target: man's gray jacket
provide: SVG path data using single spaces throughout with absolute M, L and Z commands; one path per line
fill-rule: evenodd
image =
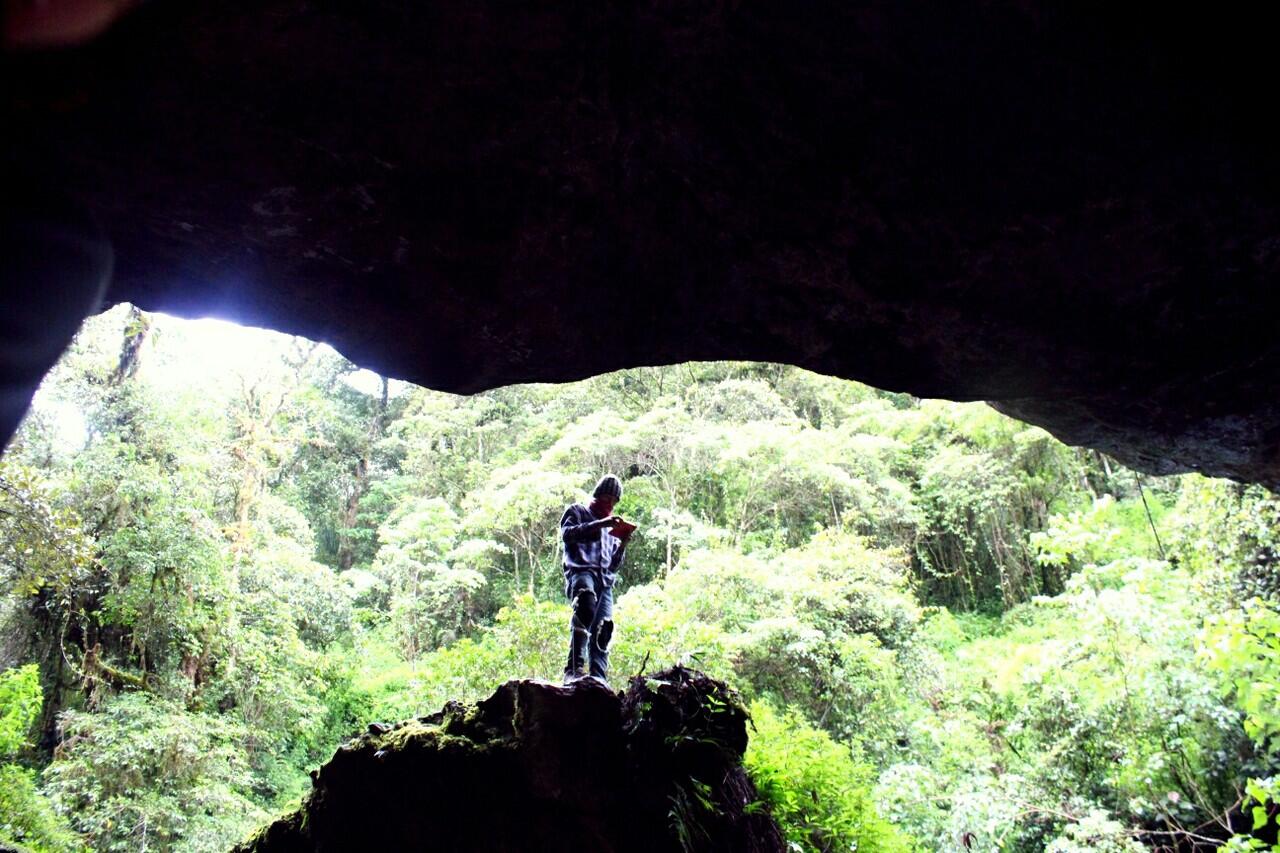
M 568 506 L 560 520 L 561 536 L 564 548 L 564 572 L 567 581 L 573 573 L 591 572 L 599 575 L 605 587 L 612 587 L 622 563 L 625 549 L 624 543 L 606 528 L 593 529 L 593 524 L 599 521 L 585 505 L 579 503 Z

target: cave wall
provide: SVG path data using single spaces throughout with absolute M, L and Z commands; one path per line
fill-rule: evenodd
M 116 257 L 107 299 L 188 316 L 213 314 L 327 341 L 363 367 L 458 393 L 525 381 L 563 381 L 626 366 L 721 358 L 775 360 L 922 396 L 980 400 L 1151 472 L 1190 470 L 1280 485 L 1280 354 L 1269 297 L 1280 259 L 1280 212 L 1270 104 L 1275 61 L 1260 14 L 1243 5 L 1201 15 L 1148 4 L 1051 3 L 1032 0 L 762 3 L 595 0 L 547 5 L 499 0 L 245 0 L 215 4 L 160 2 L 145 5 L 87 48 L 7 56 L 5 174 L 21 177 L 28 197 L 68 197 L 65 217 L 93 215 Z M 5 215 L 21 221 L 27 208 L 10 194 Z

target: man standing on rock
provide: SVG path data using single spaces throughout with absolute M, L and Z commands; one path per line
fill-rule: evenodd
M 566 684 L 582 678 L 584 663 L 589 665 L 589 677 L 606 685 L 610 643 L 614 624 L 612 618 L 612 588 L 623 559 L 626 544 L 635 527 L 612 513 L 622 493 L 620 480 L 611 474 L 601 478 L 595 487 L 590 505 L 576 503 L 566 509 L 560 522 L 564 553 L 565 590 L 571 605 L 570 648 L 565 674 Z

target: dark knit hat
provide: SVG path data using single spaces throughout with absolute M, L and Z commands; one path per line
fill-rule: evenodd
M 593 494 L 594 497 L 599 497 L 608 496 L 613 498 L 616 503 L 620 499 L 622 494 L 621 482 L 618 477 L 612 474 L 608 474 L 601 478 L 595 487 Z

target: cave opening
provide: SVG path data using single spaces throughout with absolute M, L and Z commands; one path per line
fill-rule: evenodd
M 1263 11 L 1004 1 L 775 4 L 622 2 L 523 5 L 496 0 L 217 3 L 4 2 L 3 309 L 0 313 L 0 437 L 7 441 L 49 369 L 31 413 L 0 465 L 0 847 L 223 850 L 314 786 L 303 810 L 275 825 L 286 846 L 334 815 L 317 810 L 372 766 L 432 745 L 507 761 L 525 710 L 562 694 L 502 679 L 552 670 L 566 631 L 552 515 L 607 470 L 623 477 L 622 513 L 641 523 L 618 594 L 617 672 L 684 661 L 738 687 L 754 718 L 746 781 L 711 790 L 690 775 L 648 805 L 666 845 L 709 848 L 709 812 L 769 814 L 784 835 L 753 835 L 761 849 L 1106 851 L 1252 849 L 1276 844 L 1277 744 L 1276 488 L 1280 483 L 1280 357 L 1270 305 L 1280 258 L 1270 35 Z M 705 739 L 683 726 L 681 684 L 715 700 L 692 711 L 738 706 L 684 670 L 672 670 L 594 708 L 653 741 Z M 181 323 L 156 312 L 222 316 L 331 344 Z M 339 779 L 326 761 L 338 741 L 373 720 Z M 90 323 L 55 366 L 81 319 L 99 304 L 128 304 Z M 642 705 L 666 715 L 671 731 L 627 715 Z M 394 729 L 383 722 L 484 696 Z M 602 822 L 578 822 L 572 838 L 601 840 Z M 738 712 L 711 740 L 737 744 Z
M 1262 488 L 1194 475 L 1144 475 L 1099 451 L 1063 443 L 984 404 L 926 400 L 771 362 L 694 362 L 638 367 L 564 384 L 507 386 L 465 397 L 434 391 L 359 368 L 326 344 L 217 320 L 184 320 L 122 304 L 87 321 L 45 381 L 0 464 L 0 686 L 13 708 L 3 770 L 19 781 L 10 807 L 19 840 L 38 849 L 137 844 L 144 834 L 168 849 L 231 848 L 315 787 L 304 817 L 289 818 L 258 837 L 259 850 L 290 849 L 280 840 L 297 826 L 352 826 L 353 797 L 394 779 L 395 791 L 432 763 L 379 774 L 375 757 L 415 744 L 413 754 L 433 755 L 445 732 L 477 749 L 475 773 L 496 735 L 524 715 L 546 721 L 615 719 L 623 711 L 599 698 L 568 707 L 536 685 L 558 682 L 568 642 L 557 520 L 596 480 L 616 472 L 624 485 L 618 512 L 639 526 L 615 588 L 612 687 L 626 689 L 631 676 L 689 666 L 726 684 L 753 721 L 743 732 L 749 799 L 804 850 L 847 842 L 862 849 L 964 849 L 1011 842 L 1017 850 L 1210 848 L 1251 832 L 1266 838 L 1274 689 L 1277 498 Z M 537 767 L 569 741 L 516 738 Z M 604 831 L 600 806 L 591 818 L 567 818 L 565 838 Z M 658 700 L 643 677 L 622 702 L 627 714 Z M 675 788 L 673 809 L 692 821 L 701 788 Z M 753 823 L 715 832 L 745 832 L 769 848 L 770 829 Z M 546 829 L 523 810 L 524 833 Z

